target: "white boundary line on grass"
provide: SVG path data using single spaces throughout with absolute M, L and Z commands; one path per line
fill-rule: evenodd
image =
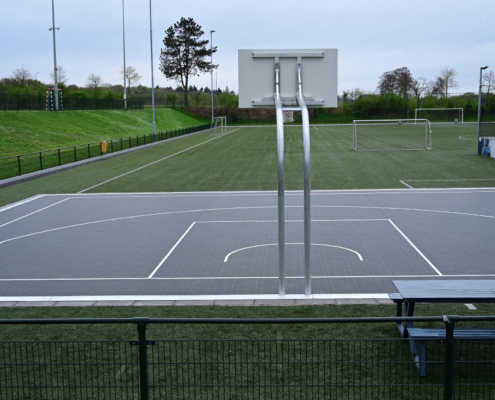
M 81 191 L 77 192 L 77 194 L 81 194 L 96 187 L 103 185 L 107 183 L 125 176 L 142 169 L 180 154 L 187 151 L 225 136 L 236 131 L 240 129 L 240 128 L 231 131 L 225 134 L 206 141 L 193 146 L 158 160 L 125 173 L 100 183 L 92 186 Z

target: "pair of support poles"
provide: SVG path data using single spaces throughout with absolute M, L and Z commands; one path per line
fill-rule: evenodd
M 302 74 L 301 76 L 302 63 L 301 56 L 297 56 L 297 82 L 298 86 L 297 101 L 300 107 L 283 108 L 280 93 L 280 62 L 279 57 L 275 56 L 275 92 L 274 96 L 276 112 L 277 126 L 278 179 L 278 219 L 279 251 L 279 294 L 284 296 L 286 292 L 285 275 L 285 197 L 284 124 L 283 111 L 301 111 L 302 115 L 303 137 L 304 181 L 304 261 L 305 259 L 304 287 L 305 295 L 311 295 L 311 214 L 310 191 L 311 176 L 310 157 L 310 137 L 309 114 L 303 95 L 302 88 Z

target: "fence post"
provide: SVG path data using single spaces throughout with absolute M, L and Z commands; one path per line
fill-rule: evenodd
M 131 344 L 139 346 L 139 369 L 140 391 L 140 400 L 147 400 L 149 395 L 148 382 L 148 369 L 147 350 L 147 346 L 155 343 L 146 341 L 146 330 L 148 318 L 134 318 L 138 321 L 137 325 L 138 331 L 138 342 L 131 342 Z
M 444 399 L 449 400 L 453 399 L 453 386 L 454 364 L 454 336 L 455 320 L 456 316 L 442 316 L 445 323 L 446 334 L 445 361 L 445 371 L 444 394 Z
M 59 166 L 61 165 L 61 160 L 60 147 L 58 150 L 58 154 Z
M 18 165 L 19 177 L 22 173 L 21 172 L 21 168 L 20 155 L 17 156 L 18 160 Z
M 6 113 L 7 111 L 7 106 L 6 93 L 4 93 L 4 107 Z
M 90 148 L 90 144 L 88 142 L 88 158 L 91 158 Z
M 42 152 L 39 152 L 40 164 L 40 170 L 43 170 L 42 157 Z

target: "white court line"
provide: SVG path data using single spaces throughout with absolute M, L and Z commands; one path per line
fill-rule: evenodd
M 410 185 L 406 183 L 405 182 L 405 181 L 400 180 L 400 184 L 401 183 L 411 189 L 413 189 L 415 188 Z
M 397 278 L 484 278 L 488 278 L 495 277 L 495 274 L 455 274 L 451 275 L 343 275 L 345 276 L 335 275 L 312 276 L 312 279 L 356 279 Z M 0 282 L 39 282 L 62 281 L 135 281 L 150 281 L 148 277 L 137 278 L 135 277 L 120 277 L 106 278 L 101 278 L 6 278 L 0 279 Z M 261 280 L 265 279 L 274 280 L 280 277 L 276 276 L 199 276 L 197 277 L 155 277 L 151 280 L 176 281 L 182 281 L 201 280 L 205 281 L 214 280 L 247 280 L 252 279 Z M 286 276 L 287 279 L 304 279 L 304 276 Z
M 179 244 L 196 223 L 194 221 L 185 232 L 175 244 L 172 248 L 148 277 L 148 279 L 149 279 L 153 278 L 153 276 L 159 269 L 172 253 Z
M 495 180 L 495 178 L 472 178 L 474 179 L 468 178 L 470 179 L 433 179 L 415 180 L 411 180 L 409 179 L 406 181 L 411 182 L 434 182 L 439 181 L 437 182 L 444 181 L 480 181 Z
M 23 238 L 45 233 L 66 229 L 83 226 L 94 224 L 139 218 L 167 215 L 212 211 L 240 210 L 253 209 L 274 209 L 278 206 L 260 206 L 258 207 L 237 207 L 225 208 L 203 209 L 167 212 L 138 215 L 101 220 L 93 221 L 77 224 L 55 228 L 24 235 L 4 240 L 0 242 L 0 245 L 4 243 Z M 495 216 L 467 213 L 448 211 L 420 209 L 394 207 L 362 206 L 312 206 L 312 208 L 343 208 L 366 209 L 390 210 L 428 212 L 435 213 L 459 215 L 495 219 Z M 286 208 L 303 208 L 303 206 L 286 206 Z
M 159 301 L 204 300 L 208 301 L 223 300 L 290 300 L 333 299 L 379 299 L 377 298 L 389 299 L 388 293 L 351 293 L 349 294 L 314 294 L 310 295 L 298 294 L 288 294 L 284 295 L 270 294 L 227 295 L 138 295 L 104 296 L 11 296 L 13 297 L 4 296 L 0 297 L 0 301 L 17 302 L 25 302 L 23 301 L 38 302 L 91 301 Z
M 1 225 L 0 224 L 0 228 L 1 228 L 12 223 L 20 220 L 27 217 L 52 207 L 65 201 L 70 199 L 71 198 L 67 198 L 62 200 L 45 207 L 38 210 L 30 213 L 18 218 L 8 222 Z
M 13 208 L 27 203 L 38 199 L 43 197 L 46 195 L 37 195 L 11 204 L 1 207 L 0 208 L 0 212 L 2 212 Z
M 270 246 L 278 246 L 278 243 L 273 243 L 271 244 L 265 244 L 257 245 L 241 248 L 238 249 L 233 251 L 226 255 L 224 259 L 224 263 L 226 263 L 231 255 L 241 251 L 250 249 L 255 248 Z M 360 253 L 351 249 L 344 247 L 333 245 L 325 244 L 311 243 L 312 246 L 319 246 L 337 248 L 351 252 L 356 254 L 358 257 L 360 261 L 364 261 Z M 304 245 L 304 243 L 285 243 L 285 245 Z
M 240 129 L 238 128 L 221 136 L 211 139 L 188 148 L 168 156 L 158 160 L 130 171 L 100 183 L 92 186 L 81 191 L 77 192 L 78 195 L 92 189 L 122 177 L 152 165 L 170 158 L 197 147 L 223 137 Z
M 394 223 L 391 219 L 389 221 L 395 228 L 406 240 L 430 266 L 439 276 L 442 276 L 442 274 L 430 261 L 412 242 Z

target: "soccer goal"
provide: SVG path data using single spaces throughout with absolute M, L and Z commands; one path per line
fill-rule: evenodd
M 463 124 L 464 120 L 464 112 L 463 108 L 416 108 L 415 111 L 415 119 L 421 118 L 422 119 L 428 119 L 432 123 L 458 123 Z
M 398 150 L 431 150 L 431 131 L 430 122 L 426 119 L 396 119 L 392 120 L 353 120 L 353 149 L 356 151 L 375 151 Z
M 210 135 L 222 135 L 226 133 L 228 131 L 226 130 L 227 124 L 226 117 L 215 117 L 211 125 L 210 130 Z

